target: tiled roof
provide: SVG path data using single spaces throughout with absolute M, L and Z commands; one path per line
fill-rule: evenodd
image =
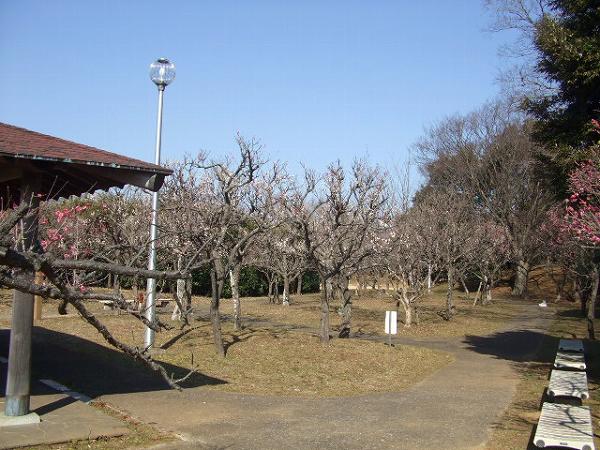
M 134 186 L 153 191 L 158 191 L 162 185 L 166 176 L 172 174 L 171 170 L 149 163 L 84 145 L 6 124 L 0 123 L 0 211 L 19 199 L 22 188 L 27 184 L 48 200 L 66 198 L 102 190 L 106 191 L 112 188 L 122 188 L 127 185 Z
M 70 141 L 36 132 L 0 122 L 0 156 L 5 155 L 12 157 L 36 160 L 55 161 L 70 163 L 92 165 L 116 168 L 124 168 L 168 175 L 172 173 L 171 170 L 149 163 L 110 152 Z

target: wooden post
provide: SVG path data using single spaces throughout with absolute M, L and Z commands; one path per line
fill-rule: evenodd
M 34 316 L 33 314 L 34 325 L 38 324 L 42 319 L 42 308 L 43 310 L 42 301 L 42 297 L 35 294 L 34 299 Z M 43 283 L 43 274 L 40 272 L 36 272 L 35 278 L 35 282 L 38 286 Z
M 10 337 L 9 355 L 5 403 L 5 416 L 20 416 L 27 415 L 30 411 L 31 346 L 33 323 L 34 295 L 15 290 L 13 295 L 12 316 L 12 321 Z M 31 202 L 33 214 L 29 214 L 21 222 L 22 239 L 19 245 L 28 250 L 37 237 L 37 208 L 40 200 L 34 195 L 35 189 L 24 180 L 29 178 L 24 176 L 22 180 L 20 202 Z M 34 282 L 34 272 L 18 270 L 16 275 L 32 283 Z

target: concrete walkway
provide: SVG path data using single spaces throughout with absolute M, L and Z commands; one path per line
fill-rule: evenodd
M 180 435 L 185 441 L 159 447 L 165 449 L 196 448 L 258 449 L 403 449 L 459 449 L 482 448 L 488 439 L 489 430 L 512 400 L 519 378 L 512 366 L 512 361 L 526 361 L 536 350 L 544 336 L 544 330 L 552 313 L 531 305 L 523 318 L 509 329 L 491 336 L 481 337 L 476 336 L 441 341 L 401 339 L 403 343 L 426 346 L 450 352 L 456 357 L 455 361 L 417 384 L 400 392 L 331 399 L 306 399 L 206 392 L 199 388 L 188 389 L 181 393 L 167 390 L 104 395 L 102 399 L 137 418 Z
M 0 449 L 10 449 L 18 447 L 27 447 L 35 445 L 60 443 L 77 440 L 95 439 L 99 437 L 120 436 L 129 433 L 128 428 L 119 420 L 115 419 L 88 405 L 63 394 L 57 393 L 35 382 L 31 401 L 31 409 L 40 416 L 41 422 L 36 424 L 4 427 L 0 427 Z M 4 411 L 4 399 L 0 399 L 0 408 Z M 5 380 L 5 373 L 1 378 Z

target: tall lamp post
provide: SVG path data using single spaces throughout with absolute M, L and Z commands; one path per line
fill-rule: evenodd
M 170 84 L 175 78 L 175 65 L 166 58 L 160 58 L 150 65 L 150 70 L 149 74 L 151 79 L 156 85 L 158 89 L 158 110 L 156 130 L 155 159 L 155 164 L 160 166 L 161 139 L 163 102 L 163 97 L 166 86 Z M 158 235 L 158 221 L 159 199 L 158 192 L 153 192 L 152 197 L 152 213 L 150 229 L 150 245 L 148 265 L 148 270 L 155 270 L 156 266 L 156 251 Z M 150 277 L 147 281 L 147 295 L 145 315 L 149 322 L 153 323 L 155 319 L 156 279 Z M 147 326 L 145 336 L 145 347 L 148 349 L 153 346 L 155 338 L 155 332 Z

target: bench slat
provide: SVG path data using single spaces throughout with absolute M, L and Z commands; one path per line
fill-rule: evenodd
M 574 406 L 544 402 L 534 438 L 534 443 L 538 448 L 552 446 L 572 448 L 583 450 L 595 450 L 593 439 L 592 424 L 589 406 Z
M 555 360 L 554 367 L 560 369 L 565 368 L 582 370 L 586 370 L 586 367 L 584 355 L 580 353 L 573 353 L 558 351 Z
M 578 339 L 560 339 L 558 347 L 559 350 L 564 351 L 584 353 L 584 349 L 582 340 Z
M 552 370 L 548 390 L 549 396 L 562 396 L 573 397 L 583 399 L 588 399 L 589 395 L 587 379 L 587 376 L 585 372 L 581 372 L 557 370 Z

